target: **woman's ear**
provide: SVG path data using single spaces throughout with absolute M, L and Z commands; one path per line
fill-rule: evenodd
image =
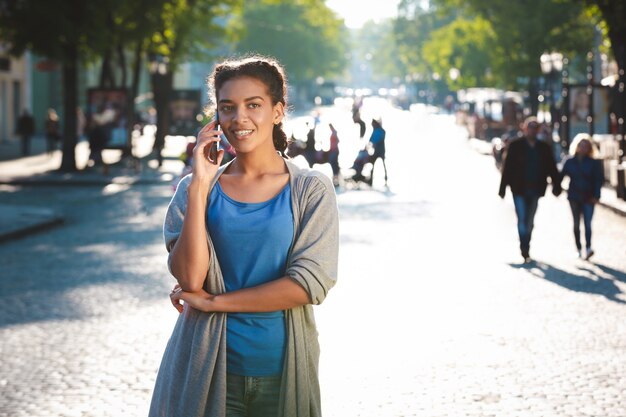
M 284 117 L 284 105 L 281 103 L 277 103 L 274 107 L 273 112 L 274 110 L 273 120 L 273 124 L 277 125 L 281 122 Z

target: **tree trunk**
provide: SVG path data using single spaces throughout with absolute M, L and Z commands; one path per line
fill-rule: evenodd
M 127 84 L 127 75 L 126 60 L 126 56 L 125 56 L 122 43 L 121 43 L 117 45 L 117 52 L 119 61 L 119 65 L 121 72 L 121 82 L 120 84 L 122 88 L 126 88 Z
M 132 134 L 134 129 L 135 123 L 140 122 L 136 116 L 135 107 L 135 98 L 137 97 L 139 89 L 139 79 L 141 74 L 142 50 L 142 42 L 137 42 L 134 55 L 131 84 L 127 102 L 127 120 L 129 121 L 128 140 L 129 147 L 125 152 L 132 154 L 133 145 L 132 138 L 133 140 Z
M 131 85 L 131 94 L 130 94 L 133 98 L 133 103 L 139 92 L 139 86 L 141 71 L 141 67 L 143 55 L 143 50 L 141 42 L 137 42 L 137 45 L 135 50 L 133 68 L 132 78 Z
M 162 163 L 162 150 L 165 145 L 165 137 L 169 130 L 169 118 L 168 103 L 173 84 L 173 73 L 169 71 L 164 74 L 157 72 L 151 75 L 152 81 L 155 107 L 157 115 L 155 139 L 153 151 L 157 153 L 157 158 L 160 166 Z
M 62 148 L 62 159 L 60 171 L 65 172 L 73 172 L 77 170 L 75 153 L 77 142 L 77 116 L 76 114 L 78 102 L 78 88 L 77 84 L 78 80 L 78 56 L 76 44 L 67 46 L 67 58 L 63 67 L 64 109 L 63 143 Z
M 116 83 L 115 82 L 115 78 L 111 66 L 111 53 L 110 49 L 107 49 L 102 60 L 100 79 L 100 88 L 114 88 Z

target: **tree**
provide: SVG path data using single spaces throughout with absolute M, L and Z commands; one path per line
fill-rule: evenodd
M 475 81 L 509 89 L 518 89 L 522 80 L 535 80 L 541 75 L 539 61 L 541 54 L 546 51 L 557 50 L 567 55 L 584 54 L 591 46 L 593 26 L 585 14 L 583 5 L 564 0 L 530 0 L 515 2 L 500 0 L 433 0 L 428 7 L 423 7 L 421 0 L 404 0 L 400 3 L 396 27 L 396 36 L 403 59 L 414 73 L 427 75 L 433 72 L 447 74 L 445 67 L 460 69 L 460 77 L 457 82 L 468 87 L 471 83 L 468 77 Z M 478 57 L 484 61 L 480 69 Z
M 319 77 L 327 78 L 341 73 L 345 67 L 348 38 L 342 21 L 328 8 L 323 0 L 294 0 L 286 1 L 264 0 L 248 0 L 240 20 L 234 23 L 244 30 L 235 50 L 240 53 L 255 52 L 275 57 L 284 65 L 293 84 L 302 86 Z
M 166 2 L 160 14 L 159 23 L 153 32 L 149 41 L 148 52 L 152 61 L 161 61 L 163 71 L 153 71 L 151 76 L 157 117 L 157 130 L 155 136 L 154 150 L 161 164 L 161 155 L 169 125 L 167 106 L 173 83 L 173 74 L 181 63 L 191 58 L 210 59 L 216 54 L 210 50 L 215 50 L 220 43 L 230 32 L 226 25 L 226 17 L 237 12 L 242 3 L 238 0 L 171 0 Z
M 236 0 L 140 0 L 129 2 L 122 0 L 101 0 L 97 2 L 80 0 L 0 0 L 0 37 L 11 45 L 10 53 L 18 56 L 28 49 L 37 54 L 59 62 L 63 67 L 64 123 L 63 157 L 60 169 L 64 171 L 75 171 L 76 123 L 78 67 L 102 57 L 102 70 L 101 85 L 106 86 L 127 86 L 127 74 L 126 51 L 132 50 L 134 54 L 131 101 L 136 93 L 141 65 L 146 51 L 165 57 L 171 63 L 160 98 L 166 97 L 171 89 L 172 73 L 183 60 L 197 52 L 199 48 L 220 39 L 216 34 L 225 32 L 224 26 L 214 23 L 232 11 L 233 6 L 240 3 Z M 112 64 L 115 55 L 122 80 L 116 81 Z M 162 144 L 166 129 L 161 128 L 156 142 Z M 161 121 L 166 112 L 161 111 Z M 202 30 L 202 36 L 197 35 Z
M 0 0 L 0 37 L 10 44 L 10 54 L 18 56 L 28 49 L 37 54 L 58 61 L 62 66 L 64 119 L 63 144 L 63 156 L 60 170 L 65 171 L 76 171 L 75 150 L 77 141 L 76 129 L 77 85 L 79 65 L 93 55 L 95 45 L 105 44 L 105 37 L 108 32 L 103 16 L 103 11 L 108 9 L 106 0 L 97 3 L 78 0 L 24 0 L 18 1 Z
M 593 37 L 593 25 L 588 19 L 582 4 L 559 0 L 529 0 L 521 2 L 514 2 L 499 0 L 436 0 L 437 5 L 444 10 L 450 10 L 456 13 L 461 12 L 467 16 L 479 16 L 489 23 L 495 36 L 499 59 L 491 64 L 494 72 L 502 76 L 503 87 L 516 88 L 520 86 L 519 78 L 528 78 L 535 79 L 541 75 L 539 60 L 542 53 L 546 51 L 557 50 L 567 55 L 575 55 L 584 54 L 590 48 Z

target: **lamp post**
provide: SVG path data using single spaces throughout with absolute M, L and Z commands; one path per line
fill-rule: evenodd
M 550 115 L 550 123 L 551 131 L 554 126 L 555 120 L 557 120 L 556 109 L 554 97 L 554 86 L 556 77 L 563 69 L 563 54 L 556 52 L 545 52 L 541 55 L 540 60 L 541 70 L 546 78 L 547 86 L 545 94 L 547 95 Z

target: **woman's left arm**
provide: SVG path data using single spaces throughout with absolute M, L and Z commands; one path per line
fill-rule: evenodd
M 179 312 L 183 311 L 181 300 L 198 310 L 206 312 L 223 312 L 227 313 L 238 312 L 269 312 L 289 309 L 311 303 L 308 293 L 292 278 L 286 276 L 258 286 L 242 289 L 218 295 L 212 295 L 203 290 L 195 292 L 185 292 L 178 285 L 170 295 L 171 301 L 174 306 Z

